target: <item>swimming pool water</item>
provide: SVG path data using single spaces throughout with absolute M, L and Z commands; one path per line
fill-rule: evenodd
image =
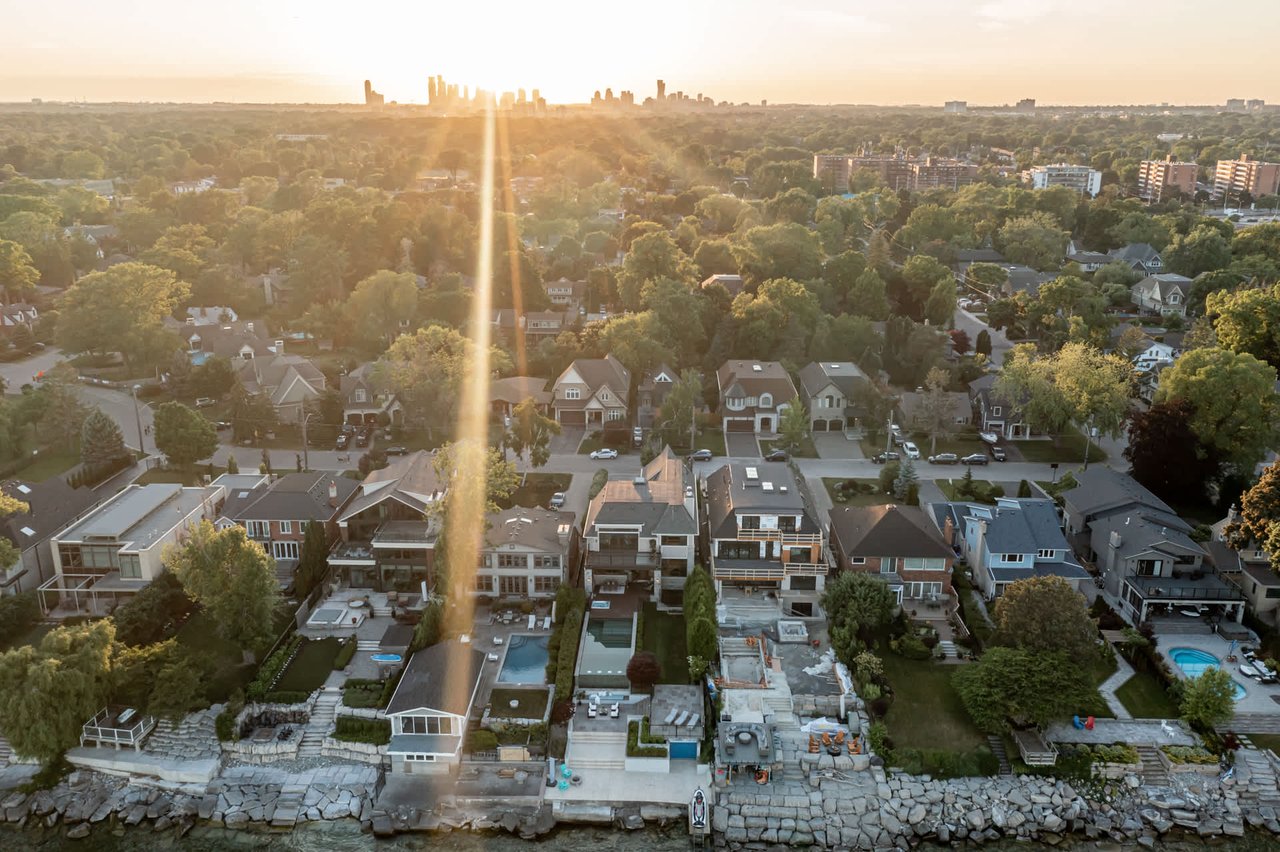
M 549 637 L 545 635 L 517 634 L 510 637 L 506 654 L 497 680 L 504 683 L 537 684 L 546 684 L 545 672 L 549 657 L 548 649 Z
M 1192 678 L 1199 677 L 1207 668 L 1221 668 L 1221 662 L 1213 655 L 1200 649 L 1181 647 L 1169 649 L 1168 655 L 1187 677 Z M 1233 684 L 1235 691 L 1235 700 L 1239 700 L 1247 694 L 1245 688 L 1233 679 Z

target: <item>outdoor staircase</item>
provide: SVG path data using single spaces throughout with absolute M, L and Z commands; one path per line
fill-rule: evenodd
M 1256 749 L 1243 747 L 1236 752 L 1235 769 L 1235 788 L 1241 801 L 1254 802 L 1274 808 L 1280 807 L 1280 782 L 1277 778 L 1277 765 L 1267 752 Z
M 956 644 L 951 640 L 940 640 L 938 644 L 942 651 L 945 658 L 959 658 L 959 653 Z
M 788 699 L 776 696 L 764 697 L 764 705 L 772 711 L 774 728 L 780 731 L 798 731 L 800 728 L 798 720 L 794 713 L 792 702 Z
M 1227 725 L 1220 726 L 1221 731 L 1231 730 L 1237 732 L 1264 734 L 1280 734 L 1280 714 L 1270 713 L 1242 713 L 1238 712 Z
M 321 691 L 314 706 L 300 743 L 298 754 L 300 758 L 321 756 L 323 741 L 333 728 L 336 715 L 336 710 L 342 695 L 340 688 L 326 686 Z
M 999 767 L 998 775 L 1002 776 L 1008 776 L 1012 775 L 1012 768 L 1008 758 L 1003 739 L 995 735 L 988 735 L 987 739 L 990 749 L 998 761 Z
M 177 723 L 166 719 L 159 720 L 147 739 L 143 748 L 146 752 L 172 759 L 198 759 L 217 758 L 222 754 L 216 731 L 216 714 L 210 710 L 189 714 Z
M 586 769 L 625 769 L 627 735 L 625 731 L 620 733 L 610 732 L 575 732 L 571 734 L 566 755 L 565 762 L 574 772 Z
M 1166 786 L 1170 783 L 1167 770 L 1159 755 L 1156 746 L 1135 746 L 1141 765 L 1141 776 L 1148 786 Z
M 8 763 L 11 761 L 13 752 L 9 742 L 2 736 L 0 736 L 0 766 Z
M 358 639 L 356 647 L 358 652 L 363 652 L 376 653 L 380 651 L 380 641 L 373 639 Z
M 373 606 L 371 609 L 371 616 L 381 618 L 390 618 L 393 614 L 392 608 L 385 604 L 381 606 Z

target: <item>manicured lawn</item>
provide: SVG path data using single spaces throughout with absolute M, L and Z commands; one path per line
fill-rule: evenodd
M 803 440 L 798 448 L 791 452 L 791 455 L 796 458 L 817 458 L 818 456 L 812 435 L 805 435 Z M 762 440 L 759 441 L 762 454 L 766 455 L 781 445 L 780 440 Z
M 688 684 L 688 654 L 686 646 L 686 629 L 683 617 L 676 614 L 660 612 L 654 602 L 646 602 L 643 609 L 643 634 L 638 647 L 653 652 L 659 660 L 662 672 L 660 682 L 674 684 Z
M 894 699 L 884 719 L 896 748 L 939 749 L 951 751 L 971 751 L 986 744 L 986 738 L 971 722 L 951 682 L 952 675 L 959 669 L 958 665 L 909 660 L 892 652 L 882 655 L 885 673 L 894 692 Z
M 602 441 L 603 435 L 602 431 L 590 432 L 585 436 L 578 449 L 578 454 L 586 455 L 593 451 L 607 447 Z M 625 446 L 613 446 L 612 448 L 617 450 L 620 455 L 626 455 L 633 452 L 634 448 L 630 446 L 630 434 L 626 435 L 628 442 Z
M 957 485 L 963 474 L 952 480 L 935 480 L 935 485 L 942 491 L 949 501 L 958 501 L 962 499 L 971 502 L 985 503 L 994 505 L 995 500 L 980 500 L 972 501 L 967 498 L 962 498 L 957 495 Z M 981 482 L 984 486 L 990 486 L 990 481 L 975 479 L 975 483 Z
M 502 718 L 540 718 L 545 714 L 549 692 L 545 689 L 530 689 L 496 688 L 492 692 L 489 700 L 490 708 L 489 713 L 491 717 Z M 513 708 L 510 703 L 514 700 L 519 705 Z
M 274 688 L 277 691 L 309 693 L 322 686 L 333 669 L 333 663 L 340 646 L 339 640 L 333 636 L 324 639 L 304 641 L 297 654 L 285 670 Z
M 708 449 L 717 457 L 726 455 L 725 441 L 723 431 L 717 428 L 700 429 L 696 436 L 694 449 Z M 679 455 L 688 455 L 692 450 L 683 441 L 687 440 L 687 430 L 679 443 L 672 445 L 672 450 Z
M 206 662 L 210 672 L 206 685 L 206 698 L 214 703 L 225 701 L 236 688 L 245 686 L 251 681 L 256 670 L 256 665 L 243 663 L 241 651 L 237 645 L 221 638 L 216 633 L 212 623 L 202 611 L 196 610 L 176 634 L 177 641 L 189 651 Z
M 46 450 L 38 453 L 31 463 L 13 473 L 11 478 L 31 482 L 40 482 L 63 473 L 75 466 L 81 461 L 78 452 L 63 450 Z
M 567 491 L 573 476 L 569 474 L 563 474 L 534 472 L 528 474 L 520 485 L 503 505 L 517 505 L 526 507 L 547 506 L 551 496 L 556 492 Z
M 1074 430 L 1060 436 L 1056 441 L 1046 439 L 1040 440 L 1023 440 L 1010 442 L 1022 455 L 1026 462 L 1037 463 L 1080 463 L 1084 461 L 1085 440 L 1082 434 Z M 1094 443 L 1089 450 L 1089 463 L 1103 463 L 1106 459 L 1106 453 Z
M 936 450 L 931 453 L 929 437 L 925 436 L 920 437 L 915 441 L 925 457 L 932 454 L 951 453 L 962 456 L 978 453 L 987 454 L 987 446 L 974 435 L 968 434 L 957 434 L 949 437 L 940 437 L 937 442 Z
M 1248 734 L 1249 740 L 1260 749 L 1268 749 L 1280 755 L 1280 734 Z
M 1116 695 L 1127 710 L 1136 718 L 1174 719 L 1179 717 L 1179 710 L 1159 681 L 1151 674 L 1144 672 L 1138 672 L 1115 691 Z
M 835 505 L 854 506 L 869 506 L 882 505 L 896 502 L 895 498 L 890 494 L 879 493 L 879 480 L 856 478 L 856 482 L 873 485 L 876 489 L 875 493 L 855 495 L 841 502 L 837 498 L 835 489 L 838 484 L 847 480 L 843 478 L 823 478 L 822 482 L 830 498 Z

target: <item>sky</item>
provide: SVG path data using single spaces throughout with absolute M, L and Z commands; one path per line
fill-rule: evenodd
M 365 77 L 390 101 L 425 102 L 427 75 L 498 91 L 537 88 L 552 103 L 585 103 L 595 90 L 634 91 L 639 102 L 664 78 L 668 89 L 739 102 L 939 104 L 948 99 L 999 105 L 1030 96 L 1042 104 L 1220 104 L 1232 96 L 1280 101 L 1280 52 L 1263 46 L 1280 34 L 1280 0 L 1229 0 L 1230 21 L 1215 39 L 1213 7 L 1193 0 L 918 0 L 906 4 L 850 0 L 647 0 L 623 4 L 583 0 L 474 0 L 442 4 L 436 0 L 218 0 L 206 3 L 168 0 L 0 0 L 0 101 L 53 100 L 123 101 L 358 102 Z M 1240 41 L 1243 32 L 1260 37 L 1252 50 Z

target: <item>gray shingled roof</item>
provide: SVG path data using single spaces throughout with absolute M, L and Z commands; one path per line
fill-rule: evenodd
M 706 506 L 710 521 L 710 535 L 714 538 L 731 538 L 736 535 L 737 527 L 735 513 L 742 512 L 761 514 L 801 514 L 801 522 L 797 532 L 814 533 L 821 531 L 817 522 L 809 512 L 789 466 L 778 464 L 762 463 L 758 465 L 746 465 L 738 463 L 727 463 L 706 477 Z M 747 467 L 756 468 L 758 478 L 753 485 L 747 477 Z M 772 483 L 772 490 L 765 490 L 764 483 Z
M 559 530 L 563 525 L 572 529 L 576 517 L 573 512 L 552 510 L 540 507 L 526 507 L 516 506 L 487 516 L 488 528 L 485 535 L 486 546 L 492 549 L 506 544 L 515 544 L 545 553 L 562 553 L 567 551 L 568 543 L 560 541 Z
M 820 361 L 811 362 L 799 371 L 798 376 L 807 398 L 811 398 L 819 394 L 828 384 L 832 384 L 841 391 L 847 399 L 852 399 L 858 388 L 869 383 L 869 379 L 861 368 L 852 362 Z
M 422 709 L 434 710 L 461 716 L 466 715 L 481 674 L 485 654 L 471 646 L 450 640 L 419 650 L 410 658 L 400 681 L 385 711 L 387 715 L 401 714 Z
M 256 497 L 230 514 L 224 510 L 223 514 L 235 520 L 264 520 L 329 521 L 360 485 L 352 479 L 326 472 L 294 473 L 283 476 L 265 488 L 255 490 Z M 329 487 L 332 482 L 338 491 L 334 503 L 330 506 Z
M 867 557 L 949 558 L 954 556 L 952 548 L 945 543 L 938 531 L 931 526 L 921 510 L 915 507 L 892 505 L 863 507 L 835 507 L 830 510 L 831 531 L 843 554 Z
M 1166 503 L 1127 474 L 1121 473 L 1102 465 L 1096 465 L 1086 470 L 1078 471 L 1073 474 L 1078 486 L 1062 493 L 1064 504 L 1074 511 L 1084 515 L 1097 515 L 1126 509 L 1144 507 L 1174 516 L 1174 510 Z

